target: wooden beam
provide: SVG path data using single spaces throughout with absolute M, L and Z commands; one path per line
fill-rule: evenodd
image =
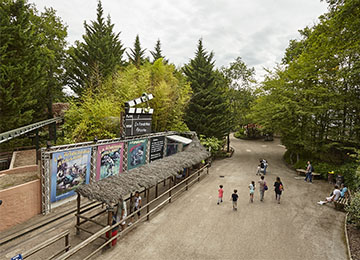
M 81 222 L 81 224 L 82 224 L 86 222 L 86 221 L 90 221 L 90 222 L 94 223 L 103 227 L 107 226 L 99 222 L 94 220 L 90 217 L 91 218 L 80 215 L 78 216 L 78 214 L 75 215 L 80 218 L 83 219 L 87 220 L 84 222 Z M 79 224 L 78 226 L 80 226 Z

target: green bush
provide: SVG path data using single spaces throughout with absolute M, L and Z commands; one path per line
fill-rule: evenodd
M 296 162 L 296 156 L 294 156 L 290 159 L 291 152 L 286 151 L 284 155 L 284 160 L 289 164 L 295 169 L 301 168 L 302 169 L 306 169 L 307 161 L 311 161 L 314 168 L 315 172 L 321 174 L 322 178 L 327 179 L 328 172 L 333 171 L 335 175 L 340 175 L 344 176 L 344 180 L 348 187 L 353 190 L 358 190 L 360 183 L 360 167 L 358 171 L 359 163 L 354 158 L 350 158 L 341 165 L 326 163 L 328 162 L 320 162 L 314 159 L 308 157 L 300 156 L 300 159 L 296 163 L 292 164 L 291 161 Z
M 245 134 L 243 129 L 242 129 L 238 130 L 238 131 L 234 133 L 234 137 L 237 138 L 241 139 L 245 139 L 247 138 L 246 134 Z
M 224 144 L 224 140 L 219 140 L 219 139 L 214 137 L 210 137 L 206 138 L 205 136 L 201 135 L 200 136 L 200 140 L 201 144 L 207 148 L 211 153 L 211 155 L 216 157 L 217 156 L 221 154 L 221 151 Z
M 350 205 L 346 207 L 346 211 L 349 213 L 348 218 L 349 221 L 355 224 L 357 228 L 360 228 L 360 192 L 355 192 L 357 193 L 352 194 L 351 201 Z

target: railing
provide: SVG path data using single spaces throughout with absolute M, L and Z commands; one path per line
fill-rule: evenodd
M 134 223 L 126 229 L 122 231 L 120 231 L 117 235 L 112 237 L 86 257 L 82 259 L 85 260 L 89 259 L 114 240 L 124 235 L 131 230 L 143 220 L 146 218 L 148 221 L 150 218 L 150 214 L 154 213 L 167 203 L 171 203 L 171 199 L 177 195 L 184 190 L 188 190 L 188 186 L 195 182 L 200 181 L 200 177 L 205 173 L 208 174 L 209 168 L 209 164 L 207 164 L 183 180 L 179 183 L 175 185 L 151 201 L 146 204 L 142 206 L 142 209 L 146 209 L 147 213 L 138 219 L 138 221 Z M 55 259 L 57 260 L 62 260 L 67 259 L 100 237 L 107 232 L 119 227 L 123 221 L 129 220 L 138 213 L 141 209 L 138 209 L 119 222 L 113 225 L 108 225 L 92 235 L 90 237 L 71 249 L 67 252 Z M 150 206 L 162 198 L 167 195 L 169 196 L 166 199 L 152 209 L 150 211 Z M 185 185 L 178 190 L 172 194 L 172 191 L 179 187 L 185 183 Z M 193 178 L 194 180 L 188 181 Z
M 63 238 L 65 238 L 65 244 L 64 248 L 60 250 L 48 258 L 49 259 L 51 259 L 57 256 L 63 252 L 63 251 L 67 252 L 68 251 L 70 247 L 69 242 L 69 230 L 67 230 L 63 232 L 44 242 L 27 251 L 22 254 L 23 259 L 25 259 L 54 243 Z

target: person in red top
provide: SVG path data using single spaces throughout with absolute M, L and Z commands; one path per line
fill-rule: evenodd
M 217 203 L 218 205 L 223 202 L 223 191 L 224 193 L 223 189 L 223 185 L 221 185 L 219 186 L 218 195 L 218 202 Z

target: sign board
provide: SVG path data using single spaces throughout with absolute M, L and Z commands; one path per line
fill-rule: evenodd
M 149 160 L 150 162 L 163 158 L 164 152 L 164 147 L 165 137 L 163 136 L 159 136 L 161 137 L 154 137 L 150 139 L 150 153 Z
M 60 152 L 56 152 L 52 154 L 51 169 L 51 203 L 73 195 L 75 194 L 75 189 L 80 185 L 85 183 L 89 184 L 90 172 L 91 147 L 77 149 Z
M 21 254 L 19 254 L 11 258 L 11 260 L 23 260 L 23 258 Z
M 130 141 L 128 144 L 128 170 L 138 167 L 145 164 L 146 162 L 147 139 L 140 139 L 142 140 L 138 140 Z
M 117 175 L 122 172 L 122 168 L 124 143 L 116 143 L 114 144 L 110 144 L 102 145 L 98 146 L 97 155 L 97 161 L 96 180 L 98 180 L 109 177 L 109 176 L 113 176 Z
M 125 114 L 125 132 L 126 136 L 133 136 L 146 134 L 151 133 L 151 127 L 152 115 L 150 114 Z

